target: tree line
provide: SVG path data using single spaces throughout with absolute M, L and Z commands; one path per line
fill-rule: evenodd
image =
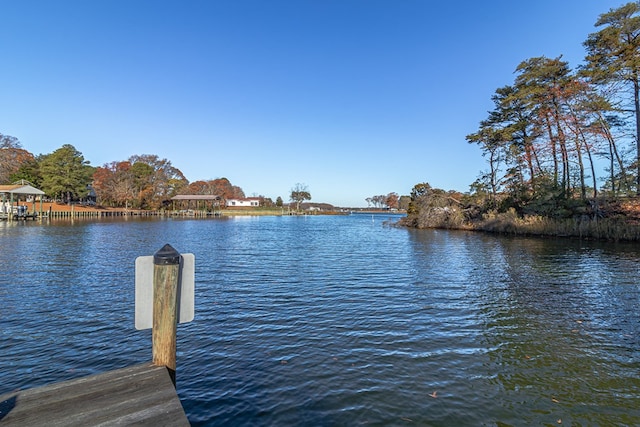
M 385 195 L 376 195 L 369 197 L 365 199 L 369 207 L 379 208 L 398 209 L 406 209 L 406 206 L 400 206 L 404 203 L 400 203 L 405 196 L 400 197 L 396 192 L 392 192 Z
M 60 200 L 69 201 L 87 197 L 92 177 L 95 170 L 72 145 L 64 145 L 53 153 L 35 156 L 23 148 L 20 142 L 16 137 L 0 134 L 0 183 L 8 183 L 25 180 L 42 189 L 49 195 Z
M 35 156 L 24 148 L 16 137 L 0 134 L 0 183 L 12 183 L 25 180 L 44 191 L 51 199 L 67 203 L 78 201 L 94 201 L 103 206 L 153 210 L 165 207 L 174 195 L 215 195 L 220 197 L 221 201 L 205 201 L 205 208 L 212 209 L 224 204 L 224 200 L 245 198 L 245 192 L 238 186 L 234 185 L 226 178 L 219 178 L 189 182 L 180 170 L 172 165 L 170 161 L 151 154 L 134 155 L 125 160 L 112 162 L 94 168 L 74 146 L 67 144 L 49 154 Z M 312 199 L 307 185 L 298 183 L 291 190 L 289 198 L 299 211 L 301 202 Z M 256 196 L 263 207 L 281 207 L 285 204 L 279 195 L 275 202 L 264 196 Z
M 67 203 L 94 199 L 98 203 L 105 206 L 141 209 L 160 209 L 170 201 L 171 197 L 177 194 L 208 195 L 217 195 L 224 199 L 246 197 L 242 189 L 223 178 L 189 183 L 180 170 L 172 165 L 170 161 L 151 154 L 135 155 L 125 160 L 112 162 L 94 168 L 74 146 L 66 144 L 49 154 L 34 155 L 23 148 L 20 142 L 16 137 L 0 134 L 0 183 L 10 183 L 25 180 L 44 191 L 50 198 Z
M 640 195 L 640 16 L 640 2 L 631 2 L 601 15 L 594 25 L 602 29 L 589 35 L 583 44 L 586 50 L 585 62 L 573 71 L 561 56 L 556 58 L 536 57 L 524 60 L 517 66 L 515 82 L 497 89 L 492 98 L 495 107 L 480 124 L 478 131 L 465 137 L 469 143 L 477 144 L 488 161 L 489 167 L 472 186 L 473 191 L 486 194 L 492 203 L 496 203 L 499 195 L 507 194 L 514 205 L 527 204 L 538 198 L 595 198 L 601 192 L 607 195 Z M 607 172 L 605 176 L 597 176 L 601 169 Z M 605 168 L 598 168 L 599 163 L 605 163 Z
M 599 215 L 599 205 L 605 201 L 640 195 L 640 1 L 634 1 L 601 14 L 595 23 L 596 31 L 588 35 L 583 43 L 586 53 L 583 63 L 573 70 L 562 57 L 550 58 L 542 56 L 523 60 L 516 68 L 514 82 L 497 89 L 492 97 L 493 107 L 476 132 L 466 136 L 467 143 L 478 145 L 489 166 L 471 185 L 469 194 L 463 195 L 432 188 L 426 183 L 416 185 L 411 194 L 413 220 L 422 211 L 430 211 L 430 223 L 469 221 L 490 213 L 512 212 L 520 216 L 533 214 L 551 218 L 565 218 L 584 214 Z

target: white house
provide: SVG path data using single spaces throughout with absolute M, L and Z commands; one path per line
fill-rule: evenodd
M 260 207 L 260 198 L 252 197 L 253 198 L 235 199 L 228 199 L 226 202 L 226 206 L 231 208 Z

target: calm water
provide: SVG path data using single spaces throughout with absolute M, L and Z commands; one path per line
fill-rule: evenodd
M 167 243 L 196 257 L 196 319 L 178 327 L 178 391 L 192 425 L 290 426 L 417 425 L 439 426 L 572 425 L 640 425 L 640 245 L 498 237 L 464 232 L 406 230 L 383 225 L 384 217 L 361 216 L 341 217 L 263 217 L 205 220 L 153 220 L 0 224 L 0 393 L 150 361 L 151 333 L 134 329 L 134 261 L 137 256 L 150 255 Z

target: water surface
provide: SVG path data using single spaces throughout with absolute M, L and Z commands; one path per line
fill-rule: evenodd
M 431 425 L 640 425 L 640 383 L 639 256 L 637 245 L 503 237 L 467 232 L 401 229 L 384 225 L 385 217 L 358 215 L 345 217 L 244 217 L 204 220 L 107 220 L 94 222 L 0 223 L 0 325 L 0 393 L 123 367 L 150 360 L 151 332 L 134 330 L 134 263 L 136 256 L 151 255 L 166 243 L 196 257 L 196 320 L 178 327 L 178 391 L 192 425 Z

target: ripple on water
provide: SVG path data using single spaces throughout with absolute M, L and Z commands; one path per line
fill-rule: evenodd
M 255 218 L 197 221 L 113 221 L 4 228 L 0 223 L 0 242 L 12 241 L 0 254 L 4 274 L 0 277 L 1 319 L 0 362 L 0 393 L 133 364 L 149 358 L 150 332 L 133 330 L 133 278 L 135 257 L 152 254 L 166 243 L 196 256 L 196 319 L 178 328 L 178 391 L 192 425 L 398 425 L 558 425 L 630 425 L 640 424 L 640 323 L 636 314 L 640 301 L 638 251 L 635 246 L 497 237 L 464 232 L 407 230 L 382 226 L 380 220 L 355 217 Z

